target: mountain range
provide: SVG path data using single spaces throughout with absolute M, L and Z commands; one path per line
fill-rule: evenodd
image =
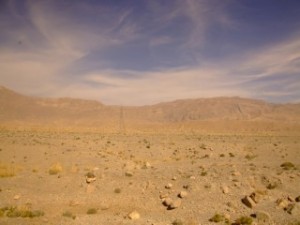
M 261 100 L 249 99 L 237 97 L 227 97 L 186 99 L 146 106 L 112 106 L 103 104 L 97 101 L 68 98 L 45 98 L 26 96 L 18 93 L 5 87 L 0 86 L 0 123 L 5 124 L 15 123 L 16 124 L 32 124 L 63 125 L 110 126 L 121 127 L 125 125 L 138 124 L 142 125 L 173 124 L 190 124 L 202 122 L 207 122 L 226 121 L 231 123 L 239 121 L 248 122 L 263 122 L 300 124 L 300 104 L 279 104 L 269 103 Z

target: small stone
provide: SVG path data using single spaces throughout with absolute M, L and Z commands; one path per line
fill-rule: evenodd
M 140 218 L 140 214 L 136 211 L 131 212 L 129 215 L 128 213 L 128 218 L 132 220 L 136 220 Z
M 180 207 L 181 203 L 181 201 L 182 200 L 178 199 L 174 201 L 169 205 L 168 209 L 170 210 L 175 209 L 179 207 Z
M 88 184 L 93 182 L 96 181 L 96 177 L 94 173 L 92 172 L 88 172 L 86 175 L 86 183 L 88 183 Z
M 168 197 L 168 194 L 160 194 L 160 199 L 164 199 Z
M 13 199 L 15 200 L 19 200 L 21 196 L 18 194 L 16 195 L 15 195 Z
M 252 193 L 251 193 L 249 197 L 256 203 L 258 203 L 261 199 L 261 197 L 258 193 L 254 192 Z
M 229 189 L 228 186 L 224 185 L 222 187 L 222 191 L 224 194 L 228 194 L 229 193 Z
M 195 180 L 197 178 L 194 176 L 190 176 L 190 179 Z
M 145 165 L 146 168 L 150 168 L 151 166 L 152 165 L 148 162 L 146 162 Z
M 248 197 L 250 196 L 246 196 L 242 199 L 242 203 L 248 207 L 251 208 L 252 208 L 257 204 L 251 199 L 253 198 Z
M 162 203 L 166 206 L 170 206 L 173 202 L 174 201 L 170 198 L 168 197 L 164 199 L 163 198 Z
M 178 195 L 178 197 L 183 198 L 184 198 L 189 194 L 185 191 L 181 191 Z
M 174 186 L 170 183 L 169 183 L 165 186 L 166 189 L 170 189 Z
M 296 197 L 295 200 L 296 202 L 300 202 L 300 195 Z
M 285 199 L 277 199 L 276 203 L 278 207 L 282 208 L 286 208 L 288 206 L 289 202 Z
M 69 202 L 69 206 L 71 206 L 71 207 L 79 205 L 79 202 L 77 201 L 72 200 Z
M 96 181 L 96 178 L 92 178 L 86 177 L 86 183 L 88 183 L 88 184 L 93 182 Z
M 176 179 L 177 181 L 177 177 L 175 176 L 171 179 L 175 181 Z

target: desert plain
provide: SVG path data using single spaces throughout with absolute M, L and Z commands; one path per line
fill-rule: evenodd
M 107 106 L 93 101 L 73 99 L 44 99 L 24 96 L 1 86 L 0 98 L 0 224 L 78 224 L 87 225 L 108 224 L 191 225 L 229 224 L 286 225 L 300 225 L 300 104 L 277 105 L 256 100 L 236 98 L 224 98 L 184 100 L 150 106 L 136 107 Z

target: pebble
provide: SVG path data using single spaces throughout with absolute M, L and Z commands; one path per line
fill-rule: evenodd
M 165 186 L 166 189 L 170 189 L 174 186 L 170 183 L 169 183 Z
M 148 162 L 146 162 L 145 165 L 146 168 L 150 168 L 151 166 L 152 165 Z
M 160 199 L 164 199 L 168 197 L 168 194 L 160 194 Z
M 95 177 L 93 178 L 86 177 L 86 183 L 88 183 L 88 184 L 93 182 L 97 180 L 96 179 Z
M 243 204 L 250 208 L 252 208 L 257 204 L 252 200 L 253 199 L 248 196 L 246 196 L 242 199 L 242 203 L 245 203 Z
M 185 198 L 188 194 L 186 191 L 182 191 L 177 195 L 181 198 Z
M 165 206 L 170 206 L 173 202 L 173 200 L 171 198 L 167 197 L 168 198 L 164 198 L 162 201 Z
M 288 200 L 284 199 L 277 199 L 276 202 L 277 206 L 281 208 L 286 208 L 287 207 L 289 203 Z
M 128 218 L 132 220 L 136 220 L 140 218 L 140 214 L 136 211 L 131 212 L 129 215 L 128 213 Z
M 13 199 L 15 200 L 19 200 L 21 196 L 18 194 L 19 195 L 15 195 Z
M 261 195 L 257 194 L 259 193 L 254 192 L 252 193 L 251 193 L 249 197 L 256 203 L 258 203 L 261 199 Z
M 229 193 L 229 189 L 228 186 L 224 185 L 222 187 L 222 191 L 224 194 L 228 194 Z
M 182 200 L 178 199 L 174 201 L 168 206 L 169 211 L 170 210 L 175 209 L 179 207 L 180 207 L 181 203 L 181 201 Z

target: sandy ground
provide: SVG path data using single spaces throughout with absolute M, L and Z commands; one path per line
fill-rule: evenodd
M 300 224 L 300 203 L 295 200 L 300 194 L 300 136 L 241 134 L 197 134 L 193 133 L 171 134 L 162 133 L 134 134 L 107 134 L 95 132 L 21 131 L 2 129 L 0 133 L 0 206 L 2 213 L 0 224 L 81 224 L 85 225 L 102 224 L 151 224 L 155 225 L 166 224 L 216 224 L 209 220 L 216 214 L 221 214 L 221 220 L 218 224 L 233 224 L 239 217 L 246 216 L 252 218 L 254 224 Z M 44 215 L 32 218 L 18 217 L 12 218 L 6 215 L 10 210 L 3 207 L 13 207 L 29 211 L 40 210 Z M 162 203 L 167 197 L 178 203 L 178 207 L 170 210 Z M 241 199 L 252 194 L 252 208 L 246 206 Z M 96 179 L 88 184 L 85 178 L 88 172 L 94 174 Z M 285 162 L 290 162 L 295 166 L 284 168 L 280 166 Z M 176 196 L 183 191 L 183 199 Z M 137 214 L 130 214 L 134 218 L 129 218 L 129 214 L 135 210 Z

